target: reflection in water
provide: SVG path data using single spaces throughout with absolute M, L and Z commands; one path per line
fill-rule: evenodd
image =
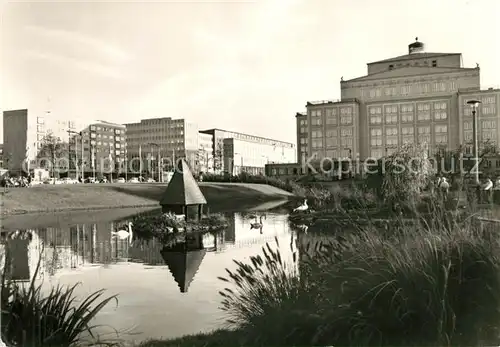
M 204 247 L 203 242 L 203 237 L 199 234 L 193 234 L 186 237 L 187 236 L 183 235 L 185 239 L 161 250 L 161 255 L 171 272 L 180 289 L 181 293 L 187 293 L 189 286 L 193 280 L 205 256 L 207 251 Z
M 167 248 L 155 239 L 149 241 L 139 240 L 135 235 L 132 241 L 113 236 L 112 232 L 122 229 L 127 221 L 80 224 L 62 228 L 50 227 L 19 231 L 30 237 L 6 237 L 2 242 L 2 248 L 10 260 L 9 274 L 13 280 L 26 281 L 33 277 L 40 255 L 41 261 L 38 280 L 56 278 L 57 282 L 47 281 L 45 285 L 84 283 L 80 295 L 87 295 L 89 291 L 105 288 L 112 294 L 119 293 L 119 307 L 104 310 L 101 317 L 103 323 L 119 330 L 133 330 L 140 334 L 136 339 L 171 337 L 219 327 L 221 315 L 219 309 L 220 297 L 218 293 L 226 285 L 216 278 L 225 275 L 225 268 L 234 268 L 233 259 L 242 261 L 260 252 L 260 248 L 267 242 L 273 243 L 277 236 L 285 252 L 289 250 L 290 234 L 286 215 L 270 214 L 262 220 L 262 235 L 259 229 L 251 229 L 249 225 L 255 221 L 255 217 L 238 214 L 228 214 L 229 227 L 219 233 L 199 235 L 187 239 L 182 237 Z M 91 271 L 80 271 L 86 269 L 96 269 Z M 170 332 L 165 335 L 165 328 Z

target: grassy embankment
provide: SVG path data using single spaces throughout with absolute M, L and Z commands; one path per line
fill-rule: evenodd
M 90 185 L 46 185 L 29 188 L 16 188 L 7 190 L 2 197 L 2 214 L 40 213 L 44 213 L 73 210 L 94 210 L 107 208 L 148 207 L 159 207 L 158 203 L 167 186 L 163 184 L 108 184 Z M 274 187 L 260 184 L 250 184 L 200 183 L 200 187 L 206 198 L 211 210 L 229 210 L 237 208 L 242 209 L 269 201 L 289 198 L 292 194 Z

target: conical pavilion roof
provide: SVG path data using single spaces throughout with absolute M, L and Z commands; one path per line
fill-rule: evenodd
M 164 260 L 178 285 L 181 293 L 187 293 L 190 285 L 201 264 L 206 253 L 206 250 L 196 250 L 180 252 L 178 251 L 173 252 L 164 250 L 161 253 Z
M 175 205 L 179 206 L 190 205 L 206 204 L 207 202 L 191 172 L 186 162 L 182 159 L 179 163 L 178 167 L 168 185 L 160 201 L 160 205 Z

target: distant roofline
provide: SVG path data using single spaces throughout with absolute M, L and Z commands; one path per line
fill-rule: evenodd
M 307 116 L 307 112 L 297 112 L 295 116 L 295 117 L 299 117 L 303 116 L 301 117 Z
M 311 101 L 307 101 L 306 106 L 316 106 L 328 104 L 335 105 L 349 103 L 360 103 L 358 99 L 356 98 L 345 98 L 347 99 L 339 100 L 341 99 L 333 100 L 329 100 Z
M 3 113 L 10 112 L 15 112 L 24 111 L 28 111 L 28 109 L 26 108 L 22 108 L 24 109 L 19 109 L 7 110 L 3 110 Z
M 228 132 L 240 135 L 251 136 L 252 136 L 259 139 L 272 141 L 275 142 L 286 144 L 290 144 L 295 146 L 295 144 L 293 143 L 280 140 L 273 139 L 255 135 L 244 133 L 228 130 L 217 128 L 210 128 L 212 129 L 200 130 L 198 131 L 201 133 L 207 133 L 212 132 L 217 130 L 218 131 Z
M 114 123 L 108 121 L 100 120 L 95 120 L 89 124 L 89 126 L 92 125 L 97 125 L 97 124 L 113 126 L 123 128 L 126 126 L 124 124 Z
M 459 67 L 461 68 L 447 67 L 436 67 L 439 68 L 449 69 L 449 71 L 435 72 L 431 72 L 424 74 L 427 75 L 448 74 L 449 73 L 463 72 L 467 71 L 478 70 L 478 68 L 467 68 Z M 341 87 L 343 83 L 349 83 L 361 81 L 361 79 L 371 76 L 375 76 L 377 75 L 386 73 L 390 71 L 396 71 L 399 69 L 408 68 L 408 66 L 404 66 L 396 69 L 391 70 L 387 70 L 365 75 L 351 79 L 347 80 L 341 81 Z M 380 80 L 385 79 L 406 78 L 408 77 L 419 76 L 423 74 L 411 74 L 413 75 L 396 76 L 398 77 L 392 76 L 379 78 Z M 428 67 L 422 66 L 414 66 L 410 68 L 426 68 Z M 371 80 L 378 80 L 375 78 Z
M 186 121 L 186 119 L 185 118 L 181 118 L 163 117 L 159 117 L 157 118 L 148 118 L 139 120 L 138 122 L 124 123 L 124 125 L 132 125 L 141 124 L 144 122 L 152 120 L 164 120 L 181 121 Z
M 373 62 L 367 63 L 368 67 L 370 65 L 388 62 L 394 62 L 398 61 L 411 60 L 417 58 L 419 54 L 425 54 L 432 57 L 446 56 L 453 55 L 462 55 L 462 53 L 443 53 L 423 52 L 419 52 L 415 53 L 407 54 L 391 58 L 388 58 Z
M 468 89 L 459 89 L 458 92 L 459 95 L 475 94 L 486 93 L 490 93 L 494 92 L 498 93 L 500 92 L 500 88 L 492 88 L 476 90 L 470 89 L 466 88 Z

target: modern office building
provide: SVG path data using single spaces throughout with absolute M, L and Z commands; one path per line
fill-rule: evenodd
M 183 119 L 174 119 L 168 117 L 164 118 L 158 118 L 144 119 L 137 123 L 133 123 L 125 124 L 127 131 L 127 140 L 128 160 L 134 160 L 134 171 L 138 169 L 139 161 L 133 158 L 142 158 L 142 170 L 145 171 L 149 165 L 151 172 L 156 173 L 158 153 L 163 162 L 162 166 L 165 168 L 170 165 L 174 161 L 180 158 L 185 158 L 191 167 L 195 166 L 197 156 L 199 151 L 198 140 L 198 128 L 196 124 L 187 121 Z
M 81 177 L 82 171 L 81 163 L 83 162 L 83 172 L 85 177 L 102 175 L 110 178 L 115 177 L 122 173 L 125 173 L 127 153 L 126 134 L 126 129 L 124 125 L 100 120 L 93 122 L 85 128 L 80 131 L 76 131 L 71 134 L 69 152 L 70 162 L 70 176 Z
M 497 123 L 496 96 L 497 92 L 493 90 L 480 91 L 480 67 L 468 68 L 462 66 L 462 55 L 458 53 L 428 53 L 424 51 L 424 44 L 417 41 L 409 45 L 407 54 L 397 57 L 369 63 L 366 76 L 340 81 L 341 91 L 341 101 L 308 102 L 306 106 L 309 128 L 298 130 L 300 137 L 302 132 L 306 132 L 309 140 L 308 152 L 315 157 L 351 158 L 355 159 L 378 158 L 390 154 L 404 143 L 427 143 L 430 153 L 443 148 L 453 149 L 466 142 L 470 132 L 470 119 L 466 119 L 470 112 L 465 100 L 480 96 L 487 98 L 479 113 L 488 119 L 481 120 L 481 139 L 489 138 L 498 131 Z
M 53 116 L 50 111 L 44 113 L 32 112 L 28 112 L 28 109 L 18 109 L 20 110 L 3 111 L 3 118 L 4 150 L 4 157 L 8 159 L 8 169 L 12 171 L 19 171 L 28 166 L 27 158 L 29 161 L 29 168 L 34 168 L 37 164 L 35 159 L 43 144 L 44 138 L 48 133 L 51 133 L 63 142 L 67 143 L 69 139 L 70 135 L 67 130 L 76 131 L 83 128 L 85 123 L 76 121 L 66 120 L 60 119 Z
M 215 169 L 221 171 L 237 174 L 243 171 L 248 173 L 257 174 L 264 174 L 265 165 L 269 163 L 289 163 L 296 162 L 297 154 L 295 144 L 257 136 L 219 129 L 207 129 L 199 132 L 212 135 L 213 139 L 213 146 Z

